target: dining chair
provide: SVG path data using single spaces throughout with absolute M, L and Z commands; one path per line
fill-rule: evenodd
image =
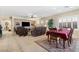
M 50 36 L 49 40 L 50 38 L 49 43 L 50 45 L 53 40 L 53 43 L 56 43 L 56 48 L 58 48 L 58 46 L 57 37 L 53 35 L 50 35 Z
M 57 30 L 57 28 L 49 28 L 49 30 Z
M 69 37 L 70 45 L 72 42 L 72 37 L 74 29 L 71 28 Z

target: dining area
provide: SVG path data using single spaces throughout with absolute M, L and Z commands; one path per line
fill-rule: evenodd
M 74 29 L 70 28 L 58 28 L 60 29 L 56 28 L 48 28 L 50 29 L 46 32 L 47 40 L 50 46 L 51 44 L 52 46 L 52 42 L 55 43 L 55 47 L 58 48 L 60 48 L 59 44 L 60 45 L 61 45 L 64 50 L 66 48 L 66 44 L 69 48 L 71 46 L 73 42 L 73 38 L 72 37 Z

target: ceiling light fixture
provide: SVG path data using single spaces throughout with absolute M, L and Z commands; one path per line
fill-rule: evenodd
M 58 8 L 53 8 L 54 10 Z
M 65 6 L 65 8 L 74 8 L 71 6 Z

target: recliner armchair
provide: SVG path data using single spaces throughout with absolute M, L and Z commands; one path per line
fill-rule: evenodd
M 28 33 L 27 29 L 23 27 L 18 27 L 15 29 L 14 27 L 16 34 L 18 34 L 20 36 L 26 36 Z
M 37 36 L 44 35 L 46 32 L 46 27 L 38 27 L 34 28 L 31 32 L 32 37 L 33 36 Z
M 0 37 L 2 37 L 2 26 L 0 24 Z

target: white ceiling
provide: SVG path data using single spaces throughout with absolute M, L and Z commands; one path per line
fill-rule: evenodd
M 28 16 L 32 15 L 43 16 L 48 16 L 53 15 L 64 12 L 70 11 L 76 9 L 78 9 L 79 7 L 77 6 L 70 7 L 66 6 L 0 6 L 0 16 Z

